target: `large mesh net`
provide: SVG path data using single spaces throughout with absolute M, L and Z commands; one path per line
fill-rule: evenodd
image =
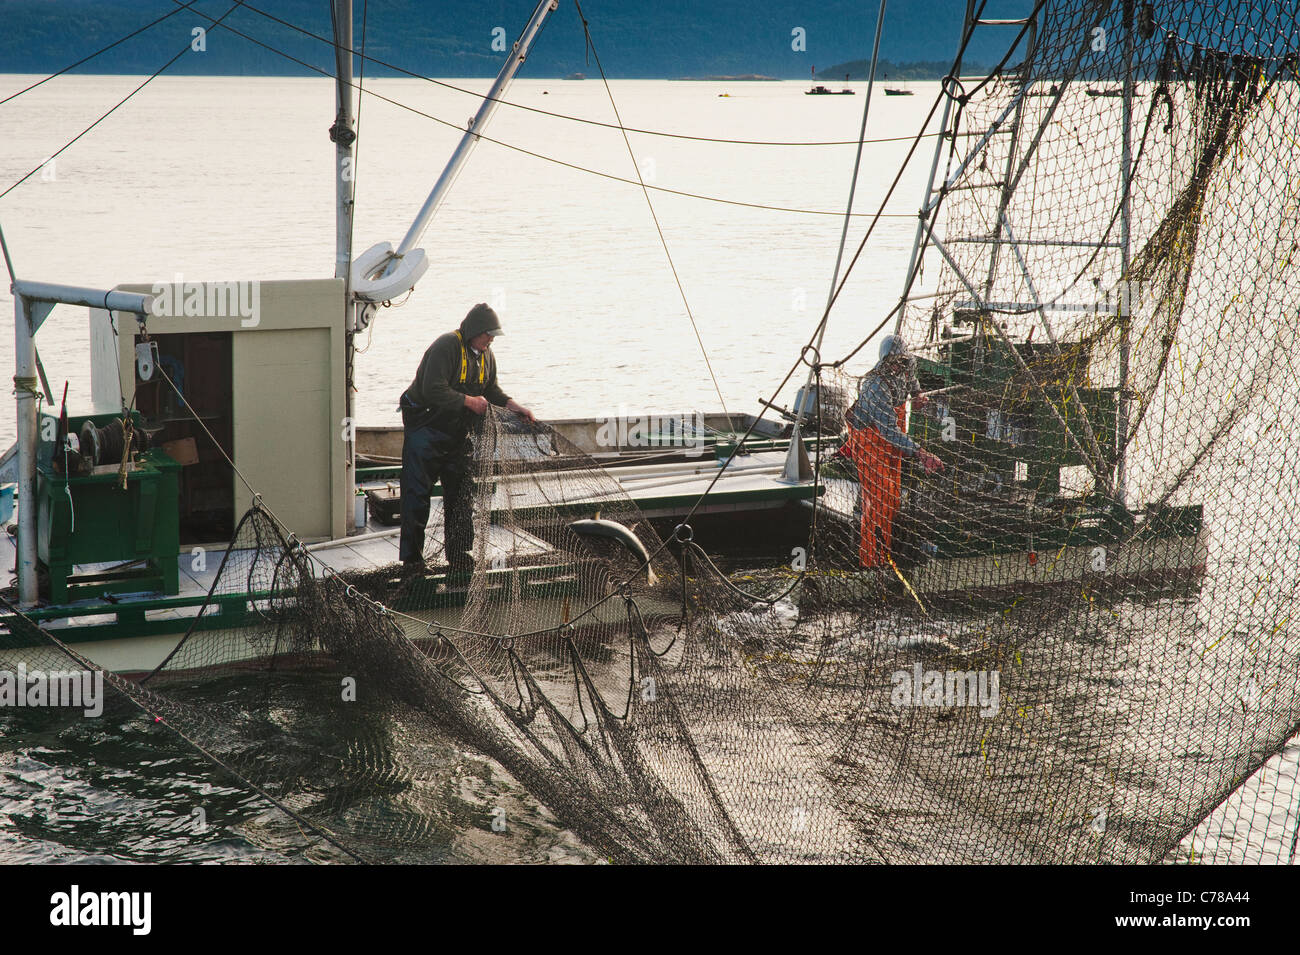
M 159 668 L 137 683 L 109 675 L 113 686 L 330 847 L 323 858 L 421 860 L 445 833 L 438 794 L 454 783 L 447 746 L 463 747 L 500 767 L 536 800 L 502 814 L 550 814 L 600 857 L 629 862 L 839 861 L 1016 862 L 1294 861 L 1298 820 L 1295 735 L 1300 727 L 1297 468 L 1296 253 L 1300 39 L 1291 5 L 1079 2 L 1040 3 L 1022 63 L 983 82 L 945 84 L 953 103 L 925 238 L 940 274 L 938 294 L 904 308 L 899 329 L 916 356 L 898 422 L 937 461 L 922 469 L 861 420 L 832 439 L 850 404 L 887 374 L 850 361 L 816 366 L 823 401 L 809 443 L 814 474 L 805 548 L 724 565 L 725 541 L 696 538 L 688 523 L 660 536 L 611 475 L 548 428 L 493 413 L 473 435 L 475 569 L 465 576 L 441 567 L 435 538 L 429 574 L 328 572 L 261 507 L 245 515 L 210 596 L 250 595 L 230 625 L 196 624 Z M 13 615 L 6 646 L 52 668 L 78 652 Z

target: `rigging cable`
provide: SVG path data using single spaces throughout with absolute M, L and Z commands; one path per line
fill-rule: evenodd
M 864 103 L 859 138 L 859 145 L 856 151 L 849 192 L 828 297 L 828 308 L 834 300 L 840 269 L 847 240 L 847 234 L 852 221 L 852 213 L 862 154 L 862 144 L 865 140 L 876 69 L 886 7 L 886 0 L 880 0 L 873 45 L 867 93 Z M 795 424 L 791 436 L 792 443 L 802 439 L 803 403 L 796 398 L 797 405 Z M 815 333 L 813 346 L 819 354 L 824 342 L 824 337 L 828 322 L 823 319 Z M 811 365 L 804 389 L 805 399 L 819 369 Z M 790 453 L 796 453 L 797 449 L 792 448 Z M 818 397 L 818 409 L 820 409 L 820 397 Z M 816 512 L 814 501 L 814 521 Z
M 770 400 L 773 404 L 803 362 L 815 368 L 821 365 L 820 355 L 813 344 L 816 333 L 827 321 L 831 308 L 846 284 L 869 239 L 880 216 L 878 211 L 845 271 L 844 276 L 826 308 L 813 335 L 772 395 Z M 686 526 L 735 458 L 734 454 L 718 468 L 713 478 L 694 503 L 682 522 L 682 526 Z M 866 344 L 906 302 L 906 288 L 904 295 L 870 335 L 847 356 L 834 363 L 831 367 L 839 367 Z M 915 138 L 888 191 L 881 204 L 881 210 L 901 180 L 902 174 L 922 140 L 919 134 Z M 966 29 L 953 63 L 953 72 L 957 68 L 973 35 L 974 28 L 972 24 Z M 947 92 L 945 83 L 921 125 L 921 133 L 926 129 Z M 737 450 L 742 447 L 767 412 L 767 403 L 737 443 Z M 1002 66 L 1011 55 L 1019 41 L 1019 34 L 995 71 Z M 988 0 L 981 0 L 973 19 L 978 20 Z M 1026 24 L 1035 16 L 1047 0 L 1039 0 Z M 909 278 L 908 289 L 916 273 L 915 268 Z M 808 361 L 806 357 L 811 350 L 815 361 Z M 666 542 L 655 553 L 663 549 Z
M 842 216 L 843 212 L 835 210 L 820 210 L 747 202 L 685 191 L 645 183 L 575 164 L 496 139 L 484 134 L 476 134 L 479 139 L 531 157 L 603 179 L 688 198 L 751 209 L 809 215 Z M 335 77 L 329 72 L 262 41 L 227 24 L 219 24 L 222 28 L 256 45 L 333 81 Z M 369 89 L 362 92 L 463 134 L 467 131 L 465 126 L 449 121 Z M 876 218 L 914 219 L 916 213 L 892 213 L 878 212 Z M 215 23 L 212 17 L 194 8 L 195 14 Z M 185 0 L 171 0 L 176 4 L 189 8 Z M 854 212 L 855 216 L 868 214 Z M 925 136 L 938 135 L 921 133 Z
M 184 8 L 177 8 L 155 19 L 147 24 L 75 62 L 0 100 L 0 106 L 63 74 L 68 72 L 130 39 L 146 31 L 157 24 L 179 13 Z
M 497 97 L 486 97 L 479 93 L 405 68 L 376 57 L 367 57 L 362 50 L 361 58 L 406 76 L 481 100 L 486 100 L 521 110 L 568 121 L 614 129 L 625 129 L 619 125 L 561 113 L 513 102 Z M 826 146 L 857 146 L 860 140 L 838 141 L 772 141 L 731 139 L 699 136 L 656 130 L 626 128 L 626 132 L 692 141 L 737 145 L 817 147 Z M 246 9 L 305 36 L 333 46 L 332 40 L 249 4 L 245 4 Z M 910 135 L 866 140 L 867 144 L 911 141 Z M 940 135 L 930 132 L 927 137 Z
M 679 274 L 676 268 L 658 217 L 640 171 L 639 165 L 626 130 L 622 128 L 622 121 L 607 78 L 591 37 L 589 23 L 582 10 L 579 0 L 574 1 L 582 23 L 586 45 L 591 52 L 601 76 L 609 102 L 621 129 L 621 134 L 629 155 L 659 239 L 706 365 L 730 428 L 734 432 L 735 426 L 727 408 L 719 383 L 713 369 Z
M 49 162 L 62 153 L 97 126 L 192 49 L 191 43 L 187 43 L 185 47 L 167 61 L 123 98 L 84 129 L 35 167 L 0 193 L 0 200 L 43 168 Z M 214 20 L 210 17 L 205 17 L 219 27 L 225 19 L 243 4 L 243 0 L 238 0 L 220 17 Z
M 832 367 L 841 368 L 867 345 L 906 304 L 912 287 L 920 271 L 932 226 L 927 226 L 914 264 L 899 300 L 881 322 L 848 353 L 833 363 Z M 957 100 L 962 107 L 970 96 L 984 87 L 992 77 L 1000 73 L 1045 4 L 1046 0 L 1038 1 L 1000 61 L 989 74 L 969 92 L 964 92 Z M 974 33 L 975 24 L 980 18 L 988 0 L 981 0 L 968 25 L 953 64 L 955 72 Z M 822 318 L 822 323 L 827 321 L 831 306 L 838 297 L 858 260 L 876 224 L 874 218 L 845 273 L 845 277 Z M 880 206 L 881 211 L 901 179 L 903 169 L 911 159 L 920 143 L 919 135 L 914 142 Z M 922 131 L 928 125 L 944 96 L 952 95 L 948 90 L 948 78 L 946 78 L 922 126 Z M 948 193 L 942 192 L 931 209 L 922 208 L 918 216 L 934 220 Z

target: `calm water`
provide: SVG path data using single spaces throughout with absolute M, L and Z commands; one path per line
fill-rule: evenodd
M 720 405 L 641 191 L 482 142 L 423 239 L 432 267 L 409 302 L 381 312 L 359 367 L 358 421 L 363 424 L 397 423 L 394 406 L 429 341 L 459 322 L 470 304 L 494 301 L 508 333 L 497 348 L 504 387 L 546 418 L 592 416 L 617 410 L 714 410 Z M 106 288 L 124 282 L 331 277 L 334 271 L 333 148 L 325 132 L 335 116 L 331 83 L 307 79 L 160 78 L 55 161 L 51 180 L 35 176 L 0 202 L 0 217 L 21 276 Z M 842 218 L 761 211 L 652 192 L 656 211 L 729 409 L 754 411 L 788 369 L 825 306 Z M 807 142 L 853 140 L 865 97 L 805 97 L 806 84 L 619 81 L 611 89 L 627 126 L 724 138 Z M 853 163 L 853 146 L 789 147 L 720 145 L 632 135 L 642 174 L 664 188 L 769 205 L 843 212 Z M 454 130 L 369 96 L 361 109 L 355 250 L 382 241 L 398 244 L 458 139 Z M 0 180 L 6 186 L 35 166 L 139 82 L 127 77 L 60 78 L 1 107 Z M 899 293 L 916 219 L 884 219 L 842 298 L 827 336 L 827 355 L 839 355 L 873 327 Z M 635 179 L 632 162 L 619 132 L 502 107 L 488 132 L 496 139 L 573 164 Z M 73 409 L 90 403 L 85 310 L 63 308 L 41 330 L 38 345 L 55 391 L 67 380 Z M 509 96 L 521 104 L 607 122 L 614 114 L 600 82 L 520 81 Z M 473 98 L 417 80 L 378 80 L 372 89 L 424 112 L 461 123 L 477 108 Z M 937 85 L 917 84 L 913 98 L 874 98 L 869 137 L 913 134 Z M 906 142 L 868 146 L 860 176 L 857 208 L 874 211 L 907 149 Z M 918 203 L 929 158 L 912 165 L 890 208 L 909 215 Z M 13 441 L 12 398 L 0 405 L 0 442 Z M 31 83 L 31 77 L 0 76 L 0 97 Z M 12 367 L 12 336 L 0 334 L 0 367 Z M 13 314 L 6 282 L 0 312 Z M 467 80 L 462 85 L 485 92 L 487 82 Z

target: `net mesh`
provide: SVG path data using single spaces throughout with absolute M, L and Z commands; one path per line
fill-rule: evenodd
M 1300 581 L 1295 346 L 1300 37 L 1291 5 L 1260 0 L 1245 5 L 1042 3 L 1022 64 L 984 81 L 946 84 L 954 99 L 927 244 L 939 258 L 938 296 L 905 308 L 898 330 L 913 346 L 919 398 L 903 411 L 906 430 L 944 466 L 930 475 L 849 431 L 831 438 L 868 375 L 852 361 L 816 367 L 820 394 L 806 547 L 735 567 L 714 560 L 726 541 L 695 539 L 688 525 L 662 538 L 612 476 L 550 429 L 492 411 L 472 436 L 475 567 L 467 576 L 440 569 L 440 544 L 430 542 L 431 574 L 326 572 L 262 507 L 247 513 L 221 567 L 205 613 L 161 666 L 139 682 L 108 675 L 111 685 L 325 844 L 324 857 L 418 861 L 443 838 L 451 746 L 492 761 L 536 801 L 499 810 L 502 818 L 549 814 L 601 857 L 622 862 L 1290 862 L 1296 851 L 1300 643 L 1294 631 Z M 1 638 L 50 668 L 77 651 L 16 614 Z M 635 543 L 580 524 L 597 516 L 631 529 Z M 222 596 L 241 598 L 228 626 Z

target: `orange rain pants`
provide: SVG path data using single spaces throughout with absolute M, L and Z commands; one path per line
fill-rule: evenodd
M 890 553 L 894 518 L 900 503 L 902 451 L 884 439 L 874 426 L 863 430 L 849 426 L 849 437 L 844 450 L 856 465 L 861 486 L 861 514 L 859 556 L 861 567 L 884 566 Z M 899 431 L 905 430 L 905 407 L 897 409 Z

